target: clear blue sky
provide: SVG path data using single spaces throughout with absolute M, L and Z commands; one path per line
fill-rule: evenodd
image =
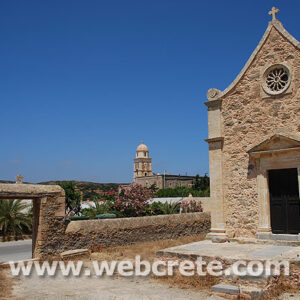
M 92 0 L 1 0 L 0 5 L 0 122 L 1 128 L 0 179 L 13 180 L 18 173 L 22 173 L 27 181 L 36 182 L 48 180 L 83 180 L 99 182 L 128 182 L 132 180 L 135 149 L 143 138 L 149 147 L 154 171 L 159 172 L 165 169 L 169 173 L 203 174 L 208 171 L 208 147 L 204 140 L 207 136 L 207 113 L 204 103 L 208 89 L 214 87 L 222 90 L 230 84 L 246 62 L 262 36 L 271 18 L 267 13 L 273 5 L 280 8 L 279 18 L 290 33 L 300 40 L 300 0 L 242 0 L 212 0 L 208 1 L 192 0 L 112 0 L 108 1 Z

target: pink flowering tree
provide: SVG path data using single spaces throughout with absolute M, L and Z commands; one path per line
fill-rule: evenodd
M 137 184 L 132 184 L 129 186 L 120 186 L 119 191 L 113 191 L 105 192 L 100 194 L 99 201 L 103 203 L 107 207 L 109 207 L 109 212 L 114 213 L 119 217 L 133 217 L 146 215 L 146 214 L 149 209 L 149 205 L 148 200 L 154 196 L 154 192 L 149 189 Z
M 99 195 L 98 201 L 102 202 L 103 201 L 114 201 L 118 195 L 118 192 L 112 189 L 109 191 L 105 192 L 101 192 Z
M 201 201 L 197 201 L 193 199 L 186 199 L 188 200 L 183 200 L 181 203 L 181 208 L 183 213 L 198 212 L 203 212 L 203 209 Z

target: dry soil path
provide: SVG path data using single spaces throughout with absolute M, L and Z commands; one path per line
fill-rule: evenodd
M 22 277 L 14 279 L 15 283 L 13 295 L 10 299 L 24 299 L 29 300 L 52 299 L 58 300 L 63 299 L 94 299 L 109 300 L 107 299 L 126 300 L 160 299 L 167 300 L 179 299 L 186 300 L 193 299 L 197 300 L 201 299 L 220 300 L 225 299 L 218 297 L 212 296 L 204 292 L 198 292 L 186 289 L 170 288 L 166 285 L 157 283 L 153 280 L 148 278 L 108 278 L 87 277 L 76 278 L 72 277 L 68 278 L 59 275 L 53 278 L 49 277 L 41 278 L 33 275 L 30 277 Z

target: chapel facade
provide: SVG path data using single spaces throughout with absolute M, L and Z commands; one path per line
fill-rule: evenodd
M 299 199 L 300 181 L 300 43 L 284 29 L 283 24 L 276 19 L 277 9 L 273 8 L 270 13 L 273 18 L 259 44 L 240 73 L 230 86 L 223 91 L 216 89 L 210 89 L 207 94 L 208 123 L 209 135 L 207 142 L 209 146 L 209 154 L 212 226 L 208 237 L 226 237 L 230 238 L 247 237 L 268 238 L 280 234 L 296 235 L 300 237 L 300 203 Z

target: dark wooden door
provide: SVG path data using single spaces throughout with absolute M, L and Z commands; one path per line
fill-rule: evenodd
M 270 205 L 271 211 L 271 222 L 272 232 L 278 234 L 296 234 L 300 233 L 300 204 L 299 193 L 298 174 L 297 169 L 281 169 L 279 170 L 271 170 L 268 172 L 269 178 Z

